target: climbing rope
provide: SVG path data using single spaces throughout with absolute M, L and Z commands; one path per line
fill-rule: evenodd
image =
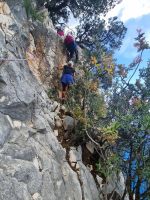
M 28 59 L 22 59 L 24 58 L 18 59 L 10 59 L 0 58 L 0 61 L 24 61 Z

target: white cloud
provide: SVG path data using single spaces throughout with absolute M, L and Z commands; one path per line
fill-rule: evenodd
M 119 54 L 123 54 L 130 45 L 132 43 L 132 39 L 130 37 L 126 37 L 124 40 L 123 45 L 122 44 L 120 51 L 119 49 Z
M 107 18 L 115 16 L 117 16 L 124 22 L 128 21 L 130 19 L 135 19 L 144 15 L 150 14 L 150 0 L 121 0 L 123 1 L 119 4 L 107 14 Z

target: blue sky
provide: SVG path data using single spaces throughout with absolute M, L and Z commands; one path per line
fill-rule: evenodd
M 117 59 L 117 63 L 124 64 L 127 66 L 131 63 L 134 58 L 139 54 L 136 49 L 133 45 L 135 41 L 134 39 L 137 35 L 136 29 L 137 29 L 141 28 L 145 33 L 146 39 L 149 43 L 150 45 L 150 22 L 149 24 L 150 18 L 150 14 L 148 14 L 143 16 L 136 18 L 138 19 L 131 19 L 126 22 L 125 21 L 125 26 L 128 28 L 127 33 L 123 41 L 123 44 L 120 50 L 118 51 L 116 51 L 115 56 Z M 148 59 L 150 59 L 150 50 L 145 50 L 145 51 L 143 54 L 143 60 L 140 65 L 138 69 L 146 67 Z M 137 72 L 133 78 L 132 82 L 134 82 L 138 77 L 138 70 Z
M 115 16 L 118 16 L 119 19 L 124 22 L 124 25 L 128 28 L 127 33 L 123 41 L 123 45 L 119 51 L 116 51 L 115 56 L 117 59 L 118 63 L 127 65 L 131 63 L 132 61 L 138 54 L 135 47 L 133 46 L 134 42 L 134 39 L 137 35 L 136 29 L 142 29 L 145 33 L 146 39 L 149 43 L 150 45 L 150 0 L 121 0 L 123 1 L 112 10 L 108 13 L 107 18 Z M 143 61 L 140 65 L 140 69 L 141 68 L 145 67 L 147 62 L 150 57 L 150 50 L 146 50 L 143 55 Z M 135 80 L 138 76 L 138 71 L 134 76 L 133 80 Z
M 131 19 L 126 22 L 125 21 L 125 26 L 128 28 L 127 33 L 123 41 L 123 44 L 120 50 L 116 52 L 116 56 L 118 60 L 118 62 L 123 62 L 125 64 L 129 64 L 132 60 L 135 56 L 136 58 L 137 53 L 136 49 L 133 45 L 135 41 L 134 39 L 137 35 L 136 29 L 137 29 L 141 28 L 145 33 L 146 38 L 150 43 L 150 13 L 149 15 L 145 15 L 136 19 Z M 150 53 L 149 49 L 148 51 L 147 49 L 144 54 L 144 58 L 147 60 Z

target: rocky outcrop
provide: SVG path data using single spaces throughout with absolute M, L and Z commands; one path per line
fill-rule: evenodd
M 73 119 L 67 115 L 63 122 L 58 116 L 59 110 L 65 110 L 58 103 L 49 99 L 45 91 L 50 86 L 57 84 L 59 74 L 58 70 L 60 65 L 64 64 L 66 60 L 64 52 L 63 43 L 62 39 L 57 36 L 52 24 L 45 11 L 45 18 L 44 23 L 28 21 L 23 4 L 23 0 L 8 0 L 0 2 L 0 199 L 5 200 L 95 200 L 104 199 L 100 196 L 101 188 L 97 186 L 89 168 L 84 165 L 82 161 L 82 152 L 81 147 L 77 148 L 73 147 L 68 151 L 62 147 L 56 136 L 58 136 L 58 130 L 62 125 L 67 130 L 73 129 L 74 123 Z M 52 77 L 57 81 L 52 83 Z
M 108 195 L 111 196 L 112 199 L 118 199 L 116 198 L 120 199 L 118 198 L 123 197 L 125 189 L 125 182 L 123 174 L 120 171 L 120 174 L 119 172 L 117 176 L 114 172 L 114 174 L 112 174 L 112 176 L 107 178 L 106 183 L 107 184 L 101 185 L 101 190 L 104 196 Z M 127 194 L 126 194 L 123 199 L 125 200 L 129 200 L 129 198 Z
M 56 113 L 54 110 L 55 104 L 48 98 L 44 88 L 50 84 L 50 74 L 46 74 L 50 67 L 53 68 L 57 65 L 65 63 L 65 58 L 62 50 L 61 39 L 58 38 L 52 27 L 46 28 L 46 26 L 40 25 L 36 22 L 28 22 L 26 16 L 22 1 L 18 0 L 9 0 L 4 2 L 0 2 L 0 57 L 4 59 L 0 61 L 0 200 L 30 200 L 34 199 L 43 200 L 74 200 L 90 199 L 99 200 L 98 191 L 95 187 L 96 193 L 90 195 L 84 191 L 78 176 L 76 172 L 71 168 L 66 159 L 66 151 L 59 143 L 55 135 L 54 130 L 55 125 L 54 120 Z M 95 182 L 91 174 L 86 183 L 86 190 L 90 191 L 91 184 Z M 82 180 L 89 172 L 85 166 L 82 172 Z M 43 56 L 43 60 L 40 62 L 40 56 Z M 48 37 L 44 38 L 45 34 L 48 34 Z M 40 44 L 42 40 L 44 44 Z

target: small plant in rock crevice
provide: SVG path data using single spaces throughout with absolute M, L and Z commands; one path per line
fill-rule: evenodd
M 41 22 L 43 22 L 44 17 L 43 14 L 39 13 L 37 9 L 33 6 L 33 4 L 31 0 L 24 0 L 24 6 L 26 11 L 27 17 L 28 19 L 32 18 L 31 19 L 36 21 L 37 20 Z

